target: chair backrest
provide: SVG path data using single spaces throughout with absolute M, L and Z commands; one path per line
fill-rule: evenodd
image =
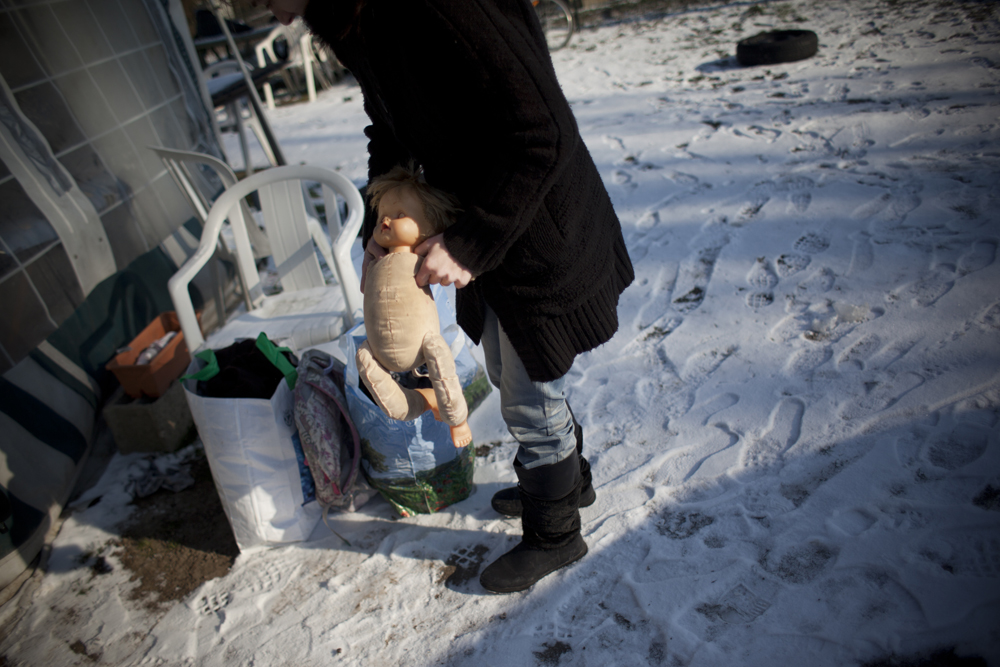
M 262 302 L 261 284 L 246 231 L 248 224 L 240 204 L 244 197 L 257 191 L 265 227 L 284 293 L 325 285 L 313 245 L 315 224 L 310 225 L 301 182 L 315 182 L 322 186 L 326 211 L 338 211 L 337 194 L 347 203 L 348 216 L 335 238 L 330 256 L 333 270 L 344 296 L 346 320 L 350 326 L 354 320 L 354 313 L 362 308 L 360 284 L 351 259 L 351 248 L 363 223 L 364 203 L 358 190 L 350 180 L 330 169 L 305 164 L 272 168 L 249 177 L 228 188 L 210 208 L 198 249 L 167 283 L 189 349 L 196 350 L 203 342 L 188 289 L 188 284 L 211 257 L 224 221 L 228 219 L 232 227 L 236 247 L 237 265 L 255 308 Z
M 262 40 L 255 45 L 255 50 L 258 66 L 263 67 L 271 63 L 276 63 L 284 60 L 290 63 L 301 64 L 300 41 L 301 34 L 306 30 L 302 21 L 296 21 L 292 26 L 278 25 Z M 287 43 L 288 51 L 287 58 L 283 59 L 278 57 L 273 44 L 280 39 L 284 39 Z
M 230 166 L 225 162 L 211 155 L 188 151 L 183 151 L 156 146 L 147 147 L 156 153 L 187 200 L 194 210 L 200 222 L 204 226 L 212 203 L 202 190 L 195 185 L 197 181 L 191 169 L 191 165 L 202 165 L 211 168 L 221 180 L 224 189 L 228 189 L 237 183 L 238 179 Z M 247 225 L 247 232 L 255 258 L 267 257 L 272 253 L 268 239 L 256 224 Z M 242 200 L 241 204 L 245 216 L 252 217 L 246 202 Z

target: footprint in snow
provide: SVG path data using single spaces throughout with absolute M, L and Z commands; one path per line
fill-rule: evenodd
M 677 265 L 671 262 L 660 264 L 655 277 L 648 284 L 648 291 L 638 311 L 635 324 L 638 329 L 645 330 L 662 318 L 665 313 L 670 309 L 672 295 L 676 281 L 678 269 Z
M 924 447 L 923 458 L 935 467 L 951 471 L 964 467 L 978 460 L 986 453 L 990 438 L 990 430 L 974 424 L 960 423 L 953 428 L 950 432 L 937 434 Z
M 852 367 L 858 369 L 863 370 L 865 366 L 864 362 L 879 350 L 881 346 L 881 340 L 877 334 L 869 334 L 864 336 L 853 344 L 838 357 L 837 363 L 838 367 Z
M 460 548 L 449 555 L 439 574 L 438 583 L 442 583 L 451 590 L 462 591 L 466 590 L 468 582 L 478 577 L 479 572 L 489 548 L 485 545 L 480 544 L 470 548 Z
M 724 393 L 715 396 L 693 407 L 688 415 L 701 425 L 707 425 L 710 418 L 721 411 L 733 406 L 739 402 L 739 396 L 734 393 Z
M 773 181 L 764 181 L 753 186 L 746 194 L 746 198 L 740 207 L 733 223 L 734 226 L 740 226 L 761 217 L 761 210 L 770 200 L 777 186 Z
M 891 301 L 909 298 L 913 307 L 928 307 L 950 291 L 954 284 L 955 273 L 946 267 L 940 267 L 919 278 L 915 281 L 904 285 L 894 290 L 887 295 L 887 299 Z
M 673 304 L 675 309 L 683 315 L 698 308 L 704 300 L 717 260 L 722 250 L 730 241 L 729 226 L 724 218 L 717 218 L 705 223 L 698 235 L 688 244 L 692 251 L 682 262 L 679 268 L 674 290 Z
M 828 520 L 828 524 L 851 536 L 855 537 L 870 529 L 877 522 L 877 518 L 868 511 L 864 509 L 853 508 L 845 511 L 836 511 L 833 516 Z
M 753 310 L 757 310 L 771 305 L 774 301 L 774 294 L 771 292 L 750 292 L 746 298 L 746 305 Z
M 737 574 L 719 588 L 713 585 L 713 589 L 726 591 L 695 605 L 692 609 L 698 616 L 690 617 L 685 625 L 692 624 L 691 629 L 708 641 L 716 639 L 725 629 L 725 625 L 745 626 L 755 621 L 767 612 L 771 605 L 771 601 L 780 593 L 782 586 L 755 567 L 751 567 L 748 573 L 744 568 L 734 568 L 730 570 Z M 712 622 L 713 626 L 698 628 L 704 624 L 698 622 L 698 618 Z
M 715 518 L 697 511 L 679 511 L 667 510 L 660 515 L 656 523 L 656 529 L 662 535 L 674 540 L 684 540 L 693 536 L 714 522 Z
M 1000 538 L 978 535 L 974 534 L 951 535 L 934 539 L 918 550 L 918 555 L 927 562 L 937 567 L 943 576 L 960 576 L 995 579 L 1000 578 Z
M 811 204 L 812 198 L 811 189 L 815 187 L 815 182 L 810 178 L 803 176 L 787 176 L 780 179 L 777 184 L 777 191 L 782 192 L 787 192 L 789 201 L 788 212 L 802 214 L 806 212 Z
M 786 253 L 779 256 L 775 262 L 775 267 L 778 277 L 785 278 L 801 271 L 808 267 L 812 259 L 807 255 L 790 253 Z
M 769 602 L 756 594 L 744 584 L 739 584 L 725 593 L 716 604 L 709 607 L 703 607 L 707 616 L 713 616 L 729 624 L 746 624 L 751 623 L 768 610 L 770 606 Z
M 801 545 L 795 545 L 790 548 L 769 553 L 764 567 L 769 571 L 787 582 L 797 584 L 807 584 L 817 579 L 835 563 L 839 550 L 836 546 L 824 542 L 820 540 L 813 540 Z
M 689 559 L 655 559 L 646 561 L 637 566 L 632 575 L 632 580 L 637 583 L 644 584 L 657 583 L 673 579 L 694 577 L 701 574 Z
M 909 372 L 897 374 L 888 371 L 884 371 L 870 376 L 863 384 L 861 395 L 841 407 L 840 412 L 841 419 L 851 420 L 870 416 L 891 407 L 907 394 L 924 383 L 924 378 L 916 373 Z
M 623 170 L 616 170 L 612 175 L 611 179 L 613 183 L 622 187 L 629 191 L 634 190 L 637 186 L 632 177 L 629 173 Z
M 829 360 L 833 355 L 832 349 L 828 346 L 818 346 L 814 344 L 810 344 L 796 350 L 791 354 L 786 362 L 784 369 L 785 374 L 794 377 L 805 376 Z
M 778 284 L 779 277 L 772 268 L 769 261 L 764 257 L 757 258 L 746 277 L 747 283 L 752 287 L 763 290 L 769 290 Z
M 984 310 L 978 318 L 977 321 L 983 330 L 988 332 L 991 331 L 995 332 L 1000 331 L 1000 300 L 993 303 Z
M 825 235 L 814 232 L 809 232 L 798 238 L 793 245 L 795 251 L 812 255 L 820 253 L 829 248 L 830 241 Z
M 767 429 L 757 440 L 748 440 L 741 454 L 741 467 L 744 471 L 756 474 L 775 469 L 780 463 L 784 453 L 798 442 L 801 433 L 805 404 L 798 398 L 788 398 L 778 403 L 771 413 Z
M 778 282 L 778 277 L 766 258 L 762 257 L 757 259 L 746 276 L 747 283 L 755 290 L 747 295 L 746 303 L 749 308 L 756 310 L 771 305 L 774 300 L 774 295 L 771 290 Z
M 653 464 L 657 469 L 652 478 L 653 482 L 661 486 L 677 486 L 684 485 L 686 491 L 697 491 L 704 485 L 712 485 L 725 476 L 736 463 L 737 451 L 733 448 L 739 441 L 739 436 L 734 433 L 724 424 L 717 424 L 704 437 L 700 437 L 692 444 L 672 450 Z
M 736 351 L 736 347 L 731 346 L 726 348 L 714 348 L 700 351 L 688 358 L 681 372 L 681 378 L 686 381 L 699 380 L 709 376 L 730 356 Z
M 797 288 L 801 293 L 817 295 L 829 292 L 833 287 L 836 280 L 836 276 L 834 272 L 826 266 L 815 271 L 798 285 Z
M 856 276 L 871 267 L 874 261 L 874 252 L 872 247 L 870 234 L 863 232 L 858 232 L 848 237 L 854 242 L 850 264 L 845 274 L 847 276 Z
M 684 479 L 685 483 L 711 483 L 715 480 L 724 477 L 738 464 L 740 451 L 736 447 L 741 438 L 724 423 L 719 423 L 714 426 L 717 430 L 712 437 L 695 449 L 696 455 L 702 457 L 693 463 Z
M 981 240 L 974 243 L 970 249 L 959 258 L 957 265 L 957 272 L 959 276 L 964 276 L 987 267 L 994 262 L 996 256 L 997 244 L 994 240 Z
M 631 645 L 640 639 L 653 635 L 644 611 L 638 607 L 630 586 L 619 578 L 597 582 L 598 586 L 573 586 L 573 591 L 562 600 L 551 614 L 549 620 L 534 627 L 532 634 L 540 643 L 539 649 L 533 652 L 540 665 L 576 664 L 571 660 L 566 660 L 563 655 L 599 657 L 602 652 L 627 642 Z M 607 571 L 612 572 L 617 569 L 609 562 Z
M 231 596 L 230 592 L 226 591 L 227 592 L 215 593 L 202 597 L 199 603 L 199 611 L 202 615 L 209 616 L 216 614 L 224 614 L 223 609 L 228 605 L 231 600 Z

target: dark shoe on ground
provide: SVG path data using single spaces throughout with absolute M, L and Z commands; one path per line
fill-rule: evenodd
M 581 491 L 580 463 L 575 450 L 570 457 L 552 465 L 525 470 L 515 459 L 515 470 L 519 480 L 518 489 L 522 507 L 522 541 L 486 568 L 480 576 L 480 582 L 487 591 L 505 593 L 525 590 L 550 573 L 578 560 L 587 553 L 587 547 L 581 535 L 579 507 Z
M 507 593 L 525 590 L 547 575 L 582 558 L 589 550 L 581 535 L 578 532 L 569 543 L 562 547 L 550 550 L 529 546 L 523 541 L 487 567 L 480 576 L 481 585 L 487 590 L 496 593 Z

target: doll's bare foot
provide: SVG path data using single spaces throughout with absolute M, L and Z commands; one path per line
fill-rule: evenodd
M 472 442 L 472 432 L 467 422 L 464 422 L 457 426 L 451 426 L 450 429 L 453 442 L 456 448 L 464 448 Z
M 459 425 L 455 426 L 449 425 L 452 439 L 455 447 L 460 448 L 464 447 L 472 442 L 472 436 L 471 429 L 466 421 Z M 418 388 L 414 390 L 421 395 L 427 405 L 427 409 L 431 410 L 436 420 L 442 421 L 437 402 L 437 397 L 432 388 Z

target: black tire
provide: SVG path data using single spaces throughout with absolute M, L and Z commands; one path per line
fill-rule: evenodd
M 737 45 L 737 60 L 742 66 L 767 65 L 797 61 L 809 58 L 816 54 L 818 50 L 818 38 L 815 32 L 807 30 L 778 30 L 780 31 L 763 32 L 740 41 Z

